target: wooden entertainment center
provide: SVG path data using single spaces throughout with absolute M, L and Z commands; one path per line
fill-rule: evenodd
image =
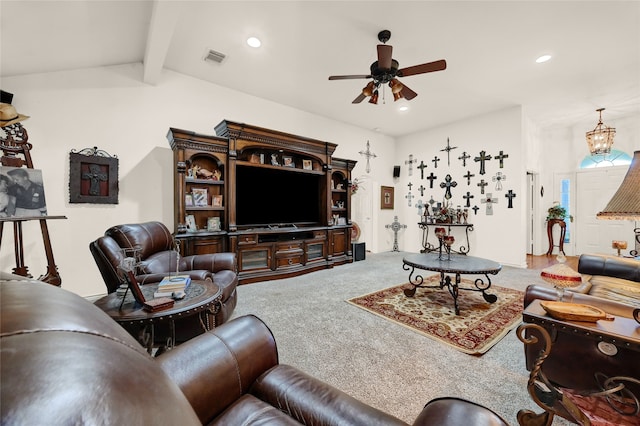
M 351 241 L 351 172 L 357 161 L 334 158 L 335 144 L 245 124 L 224 120 L 215 127 L 216 137 L 170 127 L 167 137 L 174 157 L 174 232 L 183 255 L 235 251 L 238 261 L 239 282 L 244 283 L 289 277 L 353 261 Z

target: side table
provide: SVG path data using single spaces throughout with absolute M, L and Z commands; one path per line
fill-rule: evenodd
M 220 302 L 222 295 L 221 289 L 215 284 L 209 281 L 193 280 L 188 288 L 184 299 L 176 301 L 173 307 L 155 312 L 147 312 L 136 302 L 128 291 L 123 302 L 122 297 L 113 292 L 93 303 L 101 309 L 131 333 L 131 330 L 140 327 L 140 331 L 138 335 L 133 334 L 147 350 L 151 355 L 153 350 L 157 325 L 166 323 L 169 327 L 169 334 L 164 345 L 160 347 L 160 352 L 170 349 L 174 346 L 176 341 L 175 324 L 176 320 L 197 315 L 204 332 L 216 327 L 209 318 L 214 318 L 220 307 Z M 140 286 L 146 300 L 152 300 L 159 283 L 151 283 Z
M 563 249 L 563 245 L 566 233 L 566 222 L 562 219 L 549 219 L 547 222 L 547 232 L 549 243 L 549 248 L 546 255 L 551 255 L 555 246 L 553 239 L 553 226 L 557 224 L 560 228 L 560 236 L 558 248 L 559 248 L 559 253 L 565 254 Z

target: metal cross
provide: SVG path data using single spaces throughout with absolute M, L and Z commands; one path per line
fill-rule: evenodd
M 487 156 L 485 151 L 483 150 L 481 151 L 480 152 L 480 156 L 474 158 L 475 163 L 476 162 L 480 162 L 480 169 L 479 174 L 484 176 L 485 172 L 485 161 L 489 160 L 493 157 L 490 155 Z
M 394 216 L 394 222 L 388 225 L 385 225 L 385 228 L 389 229 L 390 227 L 394 233 L 394 239 L 393 250 L 391 251 L 399 251 L 398 246 L 398 241 L 397 237 L 399 230 L 404 229 L 402 228 L 407 228 L 407 225 L 403 225 L 399 223 L 398 218 L 398 216 Z
M 446 188 L 445 192 L 445 196 L 444 196 L 447 200 L 452 198 L 451 191 L 451 187 L 455 187 L 457 186 L 457 182 L 453 181 L 451 175 L 447 174 L 445 178 L 445 182 L 441 182 L 440 185 L 441 188 Z
M 421 216 L 423 215 L 423 208 L 427 207 L 426 206 L 420 198 L 415 206 L 418 210 L 418 215 Z
M 481 203 L 486 204 L 486 215 L 493 215 L 493 205 L 494 203 L 498 203 L 498 199 L 492 198 L 492 194 L 487 192 L 486 197 L 486 198 L 481 200 Z
M 433 156 L 435 157 L 432 160 L 433 164 L 434 162 L 434 167 L 437 168 L 437 164 L 440 160 L 437 156 Z
M 502 168 L 504 167 L 504 159 L 509 157 L 509 156 L 505 154 L 504 155 L 502 150 L 500 150 L 499 153 L 499 155 L 495 156 L 494 159 L 499 160 L 499 167 Z
M 411 207 L 413 198 L 415 198 L 414 195 L 412 195 L 410 191 L 409 191 L 407 195 L 405 197 L 408 201 L 408 206 Z
M 478 212 L 479 208 L 477 205 L 473 205 L 475 206 L 471 209 L 474 210 L 474 214 L 477 215 L 477 210 Z
M 426 188 L 422 185 L 417 189 L 420 191 L 420 195 L 423 196 L 424 196 L 424 191 Z
M 437 179 L 437 176 L 434 175 L 432 171 L 429 176 L 425 179 L 428 179 L 430 182 L 430 187 L 432 190 L 433 186 L 433 183 L 434 179 Z
M 371 142 L 367 141 L 366 148 L 367 149 L 363 151 L 359 151 L 359 155 L 360 154 L 365 156 L 367 160 L 366 167 L 366 173 L 370 173 L 370 158 L 374 158 L 378 157 L 374 153 L 370 151 L 370 143 Z
M 405 160 L 405 165 L 406 163 L 409 167 L 408 168 L 408 176 L 412 176 L 412 164 L 417 163 L 417 159 L 414 159 L 412 154 L 409 155 L 409 160 Z
M 432 208 L 434 206 L 432 205 L 436 203 L 436 202 L 433 198 L 433 197 L 432 195 L 429 201 L 428 199 L 428 203 L 429 203 Z
M 424 169 L 428 167 L 427 166 L 421 159 L 421 162 L 419 166 L 416 167 L 421 170 L 421 179 L 424 179 Z
M 411 191 L 413 184 L 410 182 L 407 186 L 409 187 L 409 191 Z
M 480 179 L 482 180 L 476 185 L 479 186 L 481 189 L 481 194 L 485 194 L 485 186 L 488 186 L 488 183 L 485 182 L 484 179 Z
M 470 199 L 475 197 L 473 196 L 475 195 L 471 195 L 470 192 L 467 192 L 465 196 L 462 197 L 465 199 L 466 199 L 466 207 L 470 207 Z
M 81 179 L 84 180 L 90 180 L 89 195 L 100 195 L 100 181 L 108 181 L 108 174 L 102 171 L 99 164 L 89 164 L 89 171 L 82 174 Z
M 470 158 L 472 157 L 465 152 L 467 151 L 464 151 L 462 156 L 458 157 L 458 159 L 462 160 L 463 164 L 463 167 L 466 167 L 466 159 Z
M 466 175 L 463 175 L 463 177 L 467 178 L 468 184 L 469 187 L 471 178 L 472 177 L 476 176 L 474 175 L 476 174 L 471 174 L 469 170 L 468 170 Z
M 447 152 L 448 160 L 448 164 L 450 167 L 450 151 L 454 149 L 457 149 L 457 147 L 451 147 L 450 144 L 449 138 L 447 138 L 447 146 L 443 149 L 439 150 L 442 152 L 445 151 Z
M 513 208 L 513 198 L 517 197 L 516 196 L 516 194 L 510 189 L 505 195 L 505 197 L 509 199 L 508 202 L 508 208 Z
M 495 176 L 492 177 L 492 181 L 496 182 L 495 190 L 502 190 L 502 181 L 506 180 L 506 176 L 501 173 L 502 172 L 497 172 Z

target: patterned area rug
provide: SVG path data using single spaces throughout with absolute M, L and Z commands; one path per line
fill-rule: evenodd
M 407 297 L 403 292 L 404 288 L 414 288 L 408 283 L 347 300 L 350 303 L 389 320 L 407 327 L 428 337 L 451 346 L 467 354 L 480 355 L 487 351 L 522 321 L 523 292 L 492 285 L 488 292 L 497 296 L 498 300 L 492 304 L 485 301 L 481 292 L 459 290 L 458 302 L 460 309 L 460 315 L 455 315 L 453 299 L 446 288 L 418 288 L 414 297 Z M 439 285 L 440 275 L 425 277 L 424 285 Z M 475 288 L 472 280 L 462 279 L 459 287 Z

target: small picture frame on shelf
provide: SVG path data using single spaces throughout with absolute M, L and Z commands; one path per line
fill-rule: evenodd
M 381 209 L 394 209 L 394 188 L 386 186 L 381 186 Z
M 205 188 L 193 188 L 192 193 L 194 205 L 199 207 L 208 205 L 207 200 L 208 202 L 208 190 Z
M 222 207 L 223 205 L 223 196 L 221 195 L 213 195 L 212 198 L 212 206 L 215 207 Z
M 185 194 L 185 206 L 188 207 L 192 207 L 194 206 L 194 202 L 193 195 L 191 194 Z
M 194 215 L 190 214 L 191 215 L 186 215 L 185 219 L 185 223 L 189 232 L 196 232 L 197 228 Z
M 221 226 L 220 219 L 219 217 L 209 217 L 207 221 L 207 231 L 214 232 L 219 231 L 221 230 Z
M 290 156 L 282 156 L 283 166 L 288 167 L 295 167 L 295 164 L 292 157 Z
M 303 164 L 303 169 L 306 170 L 312 170 L 312 160 L 302 160 Z

